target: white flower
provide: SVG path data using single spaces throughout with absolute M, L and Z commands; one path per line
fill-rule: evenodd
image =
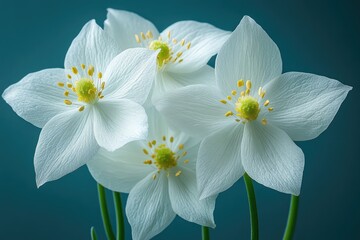
M 129 222 L 132 228 L 132 235 L 134 240 L 140 240 L 149 239 L 161 232 L 172 222 L 176 214 L 188 221 L 206 226 L 215 227 L 213 216 L 213 212 L 215 205 L 215 197 L 199 200 L 195 172 L 199 141 L 181 133 L 170 130 L 156 111 L 148 109 L 149 121 L 149 136 L 147 141 L 138 141 L 132 142 L 113 152 L 100 149 L 98 154 L 87 165 L 92 175 L 99 183 L 112 190 L 120 192 L 130 193 L 127 201 L 126 212 Z
M 131 141 L 146 138 L 147 132 L 147 117 L 142 105 L 147 97 L 156 73 L 154 65 L 156 61 L 156 52 L 139 48 L 125 51 L 118 55 L 119 51 L 116 44 L 93 20 L 87 23 L 72 43 L 65 58 L 65 69 L 47 69 L 27 75 L 22 80 L 6 89 L 2 96 L 18 115 L 34 125 L 42 129 L 36 149 L 34 160 L 36 179 L 38 187 L 48 181 L 55 180 L 73 171 L 83 165 L 95 155 L 100 146 L 110 150 L 114 150 Z
M 181 21 L 171 25 L 160 34 L 154 25 L 149 21 L 136 14 L 130 12 L 112 9 L 108 9 L 108 14 L 104 26 L 104 30 L 116 40 L 122 50 L 133 47 L 142 47 L 155 50 L 160 49 L 157 62 L 158 66 L 158 72 L 155 83 L 152 98 L 154 99 L 162 95 L 164 92 L 184 86 L 203 83 L 206 84 L 215 84 L 214 69 L 207 65 L 210 58 L 217 53 L 220 48 L 230 35 L 230 33 L 219 29 L 209 24 L 192 21 Z
M 200 146 L 197 167 L 198 186 L 202 197 L 210 196 L 226 190 L 231 186 L 246 172 L 256 181 L 266 186 L 285 193 L 299 195 L 300 191 L 304 164 L 304 155 L 300 148 L 294 144 L 293 140 L 300 141 L 313 139 L 323 132 L 329 125 L 347 94 L 352 88 L 337 81 L 321 76 L 306 73 L 292 72 L 282 74 L 282 63 L 280 53 L 276 45 L 259 25 L 252 18 L 245 16 L 218 54 L 215 67 L 217 87 L 201 85 L 186 87 L 162 98 L 157 104 L 157 109 L 165 115 L 171 124 L 175 125 L 184 131 L 199 137 L 206 136 Z

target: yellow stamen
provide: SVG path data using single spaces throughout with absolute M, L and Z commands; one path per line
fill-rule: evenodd
M 228 102 L 225 100 L 220 100 L 221 103 L 226 104 Z
M 166 141 L 166 136 L 163 136 L 162 139 L 164 141 Z
M 235 96 L 237 94 L 236 90 L 232 90 L 231 93 L 231 94 Z
M 151 165 L 152 164 L 152 160 L 146 160 L 145 159 L 144 164 L 148 164 Z
M 231 96 L 227 96 L 228 101 L 229 100 L 232 100 L 232 97 Z
M 156 145 L 156 140 L 154 140 L 150 143 L 152 143 L 152 145 Z
M 185 42 L 185 39 L 182 39 L 180 43 L 181 46 L 184 46 Z
M 189 163 L 189 160 L 187 159 L 185 160 L 184 161 L 185 164 Z
M 81 67 L 84 71 L 85 67 L 85 64 L 81 64 Z
M 172 41 L 174 44 L 177 44 L 177 39 L 174 38 Z
M 157 179 L 156 178 L 156 174 L 155 174 L 152 176 L 153 180 Z
M 151 149 L 152 147 L 152 143 L 150 142 L 148 142 L 148 145 Z
M 88 70 L 88 74 L 89 76 L 93 76 L 94 70 L 94 66 L 90 65 Z
M 188 43 L 187 46 L 188 51 L 189 50 L 191 46 L 191 43 Z
M 225 115 L 226 117 L 233 116 L 234 113 L 231 111 L 229 111 L 225 113 Z
M 168 31 L 167 36 L 170 40 L 171 35 L 170 31 Z
M 64 99 L 64 103 L 67 105 L 71 105 L 73 103 L 71 101 L 66 99 L 65 101 Z
M 145 34 L 142 32 L 140 33 L 143 40 L 147 39 L 146 38 Z
M 63 82 L 59 82 L 56 84 L 60 87 L 64 87 L 64 83 Z
M 264 106 L 268 106 L 270 102 L 271 101 L 267 100 L 264 102 Z
M 72 67 L 71 69 L 74 74 L 77 74 L 78 73 L 78 69 L 76 67 Z
M 144 154 L 148 155 L 149 154 L 147 150 L 145 149 L 143 149 Z
M 250 80 L 247 80 L 246 83 L 246 87 L 247 89 L 251 89 L 251 87 L 252 85 Z
M 170 138 L 170 142 L 173 143 L 174 139 L 174 137 L 172 135 Z
M 102 82 L 101 85 L 101 89 L 104 89 L 105 87 L 105 82 Z
M 98 73 L 98 78 L 101 79 L 102 77 L 103 76 L 101 72 Z
M 136 34 L 135 33 L 135 38 L 137 43 L 140 43 L 141 41 L 138 35 Z
M 274 110 L 273 107 L 269 107 L 268 110 L 270 112 Z
M 178 148 L 180 149 L 178 150 L 182 150 L 184 147 L 184 145 L 183 144 L 179 144 Z
M 182 154 L 182 156 L 186 156 L 187 154 L 187 152 L 185 150 Z
M 74 87 L 73 86 L 71 83 L 67 83 L 67 87 L 70 88 Z
M 181 175 L 182 171 L 180 170 L 176 172 L 175 176 L 177 177 Z
M 264 97 L 266 93 L 265 91 L 262 91 L 260 95 L 261 98 L 265 98 Z
M 68 97 L 69 95 L 69 91 L 65 91 L 64 94 L 64 96 Z
M 82 107 L 79 107 L 78 111 L 79 109 L 79 112 L 82 112 L 85 108 L 85 106 L 80 106 Z
M 70 79 L 73 77 L 69 74 L 67 74 L 67 78 Z
M 237 85 L 239 88 L 243 86 L 244 85 L 244 81 L 241 79 L 237 81 Z
M 267 124 L 267 121 L 264 117 L 261 122 L 264 126 L 265 125 Z

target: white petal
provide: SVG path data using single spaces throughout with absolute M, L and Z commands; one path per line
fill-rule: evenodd
M 164 71 L 158 73 L 155 83 L 155 85 L 152 96 L 152 101 L 156 103 L 156 100 L 164 95 L 164 93 L 175 90 L 182 87 L 190 85 L 203 84 L 208 85 L 215 86 L 215 73 L 213 68 L 206 64 L 205 66 L 193 72 L 187 73 L 179 73 Z
M 296 141 L 309 140 L 315 138 L 327 128 L 335 116 L 341 104 L 344 100 L 348 93 L 352 88 L 332 79 L 312 74 L 304 73 L 290 72 L 283 75 L 267 84 L 264 88 L 267 92 L 267 96 L 270 101 L 270 105 L 275 110 L 265 115 L 269 123 L 277 126 L 287 132 L 290 137 Z
M 196 168 L 197 170 L 197 178 L 201 199 L 215 195 L 228 189 L 244 174 L 244 171 L 241 160 L 241 146 L 243 131 L 243 125 L 238 123 L 237 124 L 233 124 L 205 138 L 202 142 L 200 146 Z
M 156 62 L 157 52 L 150 50 L 139 48 L 135 48 L 126 50 L 113 59 L 106 70 L 103 79 L 106 82 L 103 94 L 106 98 L 118 98 L 116 99 L 124 98 L 129 99 L 142 105 L 146 100 L 156 76 L 157 68 Z
M 161 232 L 172 222 L 176 215 L 172 209 L 169 197 L 167 176 L 164 174 L 160 173 L 154 181 L 152 173 L 136 185 L 131 191 L 127 200 L 126 213 L 127 217 L 132 229 L 132 240 L 148 240 Z
M 99 101 L 97 105 L 94 109 L 94 130 L 96 139 L 99 145 L 109 151 L 113 151 L 132 141 L 144 139 L 146 138 L 148 130 L 147 116 L 142 106 L 129 100 L 123 99 L 121 100 L 117 100 Z
M 167 71 L 178 72 L 190 72 L 195 71 L 206 65 L 210 58 L 217 53 L 223 44 L 228 38 L 230 36 L 230 32 L 222 30 L 211 25 L 210 24 L 193 21 L 181 21 L 171 25 L 161 33 L 161 35 L 163 40 L 168 39 L 168 32 L 170 32 L 171 38 L 169 40 L 172 50 L 176 54 L 181 51 L 183 62 L 174 64 L 170 63 L 167 67 Z M 172 44 L 172 39 L 177 39 L 177 44 Z M 186 41 L 183 47 L 180 43 L 183 39 Z M 187 44 L 191 43 L 191 47 L 187 50 Z
M 260 123 L 256 121 L 245 124 L 243 141 L 241 146 L 242 150 L 242 160 L 246 173 L 256 181 L 268 187 L 284 193 L 299 195 L 300 191 L 304 166 L 304 155 L 302 151 L 290 138 L 284 131 L 268 124 L 264 126 Z
M 265 85 L 265 83 L 280 75 L 282 71 L 282 62 L 280 53 L 277 46 L 267 34 L 254 20 L 247 16 L 245 16 L 228 40 L 220 50 L 216 60 L 216 65 L 215 69 L 216 75 L 216 79 L 220 88 L 228 95 L 236 86 L 237 81 L 240 79 L 252 81 L 252 90 L 257 92 L 259 87 Z
M 107 19 L 104 24 L 105 31 L 115 39 L 122 50 L 130 48 L 142 46 L 142 44 L 137 43 L 135 36 L 136 33 L 141 39 L 141 31 L 145 34 L 149 31 L 151 31 L 153 35 L 154 39 L 158 37 L 159 33 L 155 26 L 151 22 L 140 16 L 134 13 L 126 11 L 112 9 L 108 9 Z
M 220 93 L 218 89 L 210 86 L 200 85 L 194 85 L 185 87 L 167 94 L 162 98 L 155 102 L 156 108 L 165 116 L 167 121 L 173 126 L 195 137 L 204 137 L 234 122 L 234 121 L 224 116 L 225 113 L 230 110 L 231 106 L 220 103 L 220 100 L 224 98 Z
M 196 223 L 200 225 L 215 228 L 213 213 L 215 205 L 216 196 L 200 200 L 199 199 L 200 196 L 197 189 L 195 171 L 190 171 L 184 168 L 178 168 L 183 172 L 177 177 L 173 175 L 169 176 L 169 192 L 172 206 L 174 210 L 179 216 L 188 221 Z
M 83 165 L 93 157 L 98 150 L 98 146 L 93 133 L 93 125 L 92 120 L 89 116 L 89 110 L 85 109 L 82 113 L 77 110 L 67 111 L 54 117 L 45 125 L 40 134 L 35 154 L 34 161 L 37 185 L 39 187 L 49 181 L 58 179 Z
M 18 115 L 27 121 L 38 127 L 43 127 L 51 118 L 60 113 L 70 110 L 69 106 L 64 104 L 64 90 L 59 87 L 56 83 L 66 81 L 65 72 L 63 69 L 48 69 L 29 74 L 20 81 L 7 88 L 2 95 L 4 99 L 13 109 Z
M 152 172 L 155 170 L 152 167 L 144 164 L 144 161 L 150 158 L 144 154 L 142 150 L 144 144 L 140 141 L 136 141 L 127 144 L 119 149 L 113 152 L 106 151 L 105 149 L 101 148 L 94 158 L 87 163 L 87 165 L 91 174 L 95 180 L 107 188 L 113 191 L 129 193 L 132 188 L 139 182 Z
M 120 50 L 115 41 L 107 34 L 96 24 L 95 20 L 91 20 L 86 24 L 84 26 L 78 35 L 73 41 L 66 55 L 65 60 L 65 68 L 69 69 L 74 66 L 80 70 L 81 63 L 87 66 L 93 65 L 95 69 L 95 72 L 105 72 L 107 66 L 114 57 L 120 53 Z

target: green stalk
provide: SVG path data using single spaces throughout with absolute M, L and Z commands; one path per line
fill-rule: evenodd
M 210 240 L 209 228 L 205 226 L 202 226 L 202 240 Z
M 115 240 L 115 237 L 112 228 L 108 211 L 106 200 L 106 196 L 105 189 L 102 185 L 98 184 L 97 183 L 98 188 L 98 192 L 99 198 L 100 207 L 103 223 L 106 234 L 108 240 Z
M 248 198 L 250 214 L 251 226 L 251 240 L 257 240 L 259 239 L 258 224 L 258 218 L 256 202 L 255 194 L 254 189 L 252 182 L 252 179 L 245 173 L 243 177 L 244 177 L 244 180 L 246 187 Z
M 97 240 L 97 235 L 94 227 L 91 227 L 91 240 Z
M 121 196 L 119 192 L 113 192 L 113 196 L 115 208 L 116 215 L 117 231 L 116 240 L 124 240 L 125 238 L 125 237 L 124 218 L 122 208 Z
M 299 196 L 295 196 L 293 195 L 291 196 L 291 200 L 288 217 L 287 224 L 284 235 L 283 240 L 291 240 L 293 237 L 295 230 L 297 218 L 298 208 L 299 200 Z

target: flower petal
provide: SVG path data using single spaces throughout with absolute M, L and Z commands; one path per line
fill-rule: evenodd
M 158 98 L 163 96 L 164 93 L 175 90 L 182 87 L 190 85 L 201 84 L 209 85 L 214 86 L 215 84 L 215 76 L 214 69 L 206 64 L 205 66 L 194 72 L 188 73 L 177 73 L 165 71 L 158 73 L 155 83 L 155 85 L 152 96 L 152 101 L 155 102 Z
M 262 28 L 254 20 L 247 16 L 245 16 L 227 41 L 220 50 L 216 60 L 216 65 L 215 69 L 216 75 L 216 81 L 225 94 L 229 94 L 236 86 L 238 80 L 240 79 L 252 81 L 252 87 L 251 89 L 257 92 L 259 87 L 265 85 L 265 83 L 278 76 L 282 73 L 282 62 L 280 52 L 277 46 Z
M 97 105 L 94 109 L 94 127 L 95 137 L 99 145 L 109 151 L 113 151 L 132 141 L 144 139 L 146 138 L 148 130 L 147 116 L 142 106 L 129 100 L 123 99 L 115 101 L 116 100 L 99 101 Z
M 242 153 L 242 161 L 246 172 L 256 181 L 268 187 L 284 193 L 299 195 L 300 191 L 304 166 L 304 155 L 302 151 L 290 138 L 284 131 L 268 124 L 264 126 L 260 123 L 256 121 L 246 123 L 245 127 L 243 141 L 241 145 Z
M 169 195 L 167 178 L 164 174 L 160 173 L 155 180 L 152 178 L 152 174 L 149 175 L 140 182 L 131 190 L 127 201 L 126 212 L 127 217 L 132 229 L 132 239 L 137 240 L 148 240 L 161 232 L 172 222 L 176 215 L 171 206 Z
M 141 45 L 136 41 L 135 34 L 137 34 L 142 41 L 141 34 L 142 31 L 145 35 L 149 31 L 151 31 L 153 38 L 157 38 L 159 35 L 159 33 L 155 26 L 149 21 L 142 17 L 134 13 L 122 10 L 108 9 L 107 19 L 104 23 L 104 30 L 111 36 L 116 40 L 119 46 L 123 50 L 135 47 L 140 47 Z
M 139 182 L 152 172 L 154 171 L 154 168 L 144 164 L 146 157 L 142 151 L 144 145 L 142 141 L 135 141 L 127 144 L 114 152 L 110 152 L 102 148 L 99 151 L 94 157 L 94 158 L 87 163 L 88 169 L 95 180 L 110 190 L 115 191 L 129 193 L 132 188 Z
M 201 199 L 215 195 L 228 189 L 244 174 L 244 171 L 241 160 L 241 146 L 243 130 L 243 124 L 235 123 L 219 131 L 212 134 L 204 139 L 200 145 L 197 163 L 196 167 L 197 171 L 197 178 Z
M 74 66 L 75 67 L 80 67 L 82 63 L 88 66 L 92 65 L 95 69 L 95 72 L 105 72 L 107 66 L 114 57 L 120 53 L 120 50 L 115 41 L 109 36 L 96 24 L 95 20 L 91 20 L 86 24 L 84 26 L 78 35 L 73 41 L 66 55 L 65 60 L 65 68 L 69 69 Z
M 223 44 L 228 38 L 230 36 L 230 32 L 219 29 L 210 24 L 193 21 L 181 21 L 173 24 L 167 28 L 161 33 L 162 39 L 168 39 L 168 34 L 170 31 L 171 39 L 177 39 L 176 45 L 169 39 L 173 53 L 183 52 L 180 58 L 184 60 L 180 63 L 169 63 L 166 70 L 173 72 L 190 72 L 195 71 L 206 65 L 210 58 L 217 53 Z M 181 42 L 184 38 L 185 42 L 184 46 L 181 46 Z M 192 44 L 188 49 L 188 44 Z
M 143 105 L 146 100 L 156 76 L 157 68 L 156 62 L 157 52 L 141 48 L 127 49 L 113 59 L 106 70 L 103 79 L 106 83 L 106 85 L 103 94 L 106 98 L 114 98 L 118 99 L 123 98 L 131 100 Z
M 210 86 L 200 85 L 194 85 L 185 87 L 167 94 L 162 98 L 155 102 L 156 107 L 165 117 L 171 126 L 178 128 L 192 136 L 199 137 L 204 137 L 234 122 L 230 119 L 225 117 L 224 115 L 229 109 L 229 107 L 219 102 L 223 97 L 218 90 L 219 89 Z
M 215 228 L 213 213 L 215 205 L 216 196 L 207 198 L 199 201 L 199 194 L 197 189 L 196 176 L 195 171 L 190 171 L 184 168 L 178 168 L 181 169 L 181 174 L 177 177 L 173 175 L 169 176 L 169 193 L 172 207 L 177 214 L 184 219 L 188 221 L 196 223 L 200 225 Z
M 52 117 L 65 111 L 70 110 L 69 106 L 64 104 L 64 98 L 63 91 L 56 83 L 66 81 L 65 72 L 63 69 L 47 69 L 41 71 L 29 74 L 20 81 L 7 88 L 2 95 L 4 99 L 20 117 L 40 128 L 44 126 Z
M 93 157 L 99 148 L 93 133 L 93 125 L 92 120 L 89 116 L 89 110 L 85 109 L 82 113 L 77 110 L 68 111 L 55 116 L 45 125 L 40 134 L 34 158 L 34 162 L 36 175 L 36 181 L 38 187 L 49 181 L 58 179 L 83 165 Z
M 341 104 L 344 100 L 348 93 L 352 88 L 332 79 L 321 76 L 306 73 L 290 72 L 283 75 L 267 84 L 264 88 L 270 101 L 270 106 L 274 107 L 274 111 L 265 115 L 269 123 L 277 126 L 285 131 L 294 141 L 300 141 L 309 140 L 315 138 L 323 132 L 329 125 L 335 116 Z

